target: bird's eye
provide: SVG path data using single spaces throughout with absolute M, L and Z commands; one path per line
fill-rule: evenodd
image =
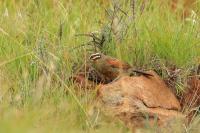
M 100 59 L 101 58 L 101 54 L 99 53 L 94 53 L 96 54 L 92 54 L 89 59 L 94 61 Z

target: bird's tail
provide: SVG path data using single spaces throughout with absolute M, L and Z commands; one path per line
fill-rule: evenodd
M 130 76 L 134 75 L 132 74 L 135 73 L 146 76 L 147 77 L 153 76 L 153 75 L 143 71 L 139 70 L 132 69 L 131 71 L 131 75 Z

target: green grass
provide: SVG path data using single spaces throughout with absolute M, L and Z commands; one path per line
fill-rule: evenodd
M 93 132 L 131 132 L 118 120 L 114 121 L 100 112 L 93 110 L 95 98 L 95 92 L 76 92 L 77 88 L 69 84 L 67 79 L 72 73 L 72 66 L 77 62 L 79 66 L 86 58 L 86 54 L 90 48 L 86 47 L 74 48 L 89 41 L 88 37 L 76 37 L 75 34 L 97 31 L 107 26 L 111 21 L 106 14 L 105 9 L 113 8 L 110 3 L 104 0 L 1 0 L 0 5 L 0 93 L 0 132 Z M 134 66 L 149 69 L 154 68 L 153 59 L 156 59 L 161 66 L 165 66 L 172 64 L 183 69 L 185 73 L 194 66 L 199 65 L 200 51 L 200 27 L 199 23 L 195 24 L 183 21 L 176 16 L 165 4 L 161 8 L 156 1 L 151 1 L 141 16 L 139 3 L 136 4 L 135 11 L 135 20 L 130 22 L 126 16 L 121 13 L 119 15 L 124 16 L 123 21 L 128 23 L 129 28 L 120 43 L 116 42 L 112 33 L 110 41 L 106 41 L 102 49 L 106 53 L 128 62 Z M 122 3 L 122 7 L 125 12 L 129 10 L 128 15 L 131 14 L 128 4 Z M 198 127 L 198 118 L 188 132 L 194 130 Z M 200 7 L 198 3 L 196 8 Z

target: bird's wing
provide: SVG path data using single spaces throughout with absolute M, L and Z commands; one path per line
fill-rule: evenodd
M 128 69 L 132 67 L 127 63 L 125 63 L 117 59 L 107 59 L 106 61 L 111 67 L 115 68 Z

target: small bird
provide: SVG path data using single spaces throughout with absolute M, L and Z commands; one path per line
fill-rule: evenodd
M 122 75 L 126 75 L 133 76 L 135 72 L 137 74 L 147 76 L 145 77 L 154 76 L 150 74 L 142 71 L 133 69 L 129 64 L 121 61 L 115 58 L 105 55 L 101 53 L 94 53 L 96 54 L 92 54 L 89 59 L 92 63 L 93 67 L 100 73 L 104 75 L 104 76 L 108 82 L 112 82 L 114 80 L 118 78 Z

